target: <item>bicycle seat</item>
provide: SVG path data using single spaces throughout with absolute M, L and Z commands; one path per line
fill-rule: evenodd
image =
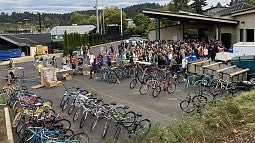
M 43 104 L 39 102 L 34 105 L 36 106 L 43 106 Z
M 97 102 L 103 101 L 103 99 L 101 98 L 97 98 L 96 101 Z
M 113 105 L 116 105 L 117 103 L 118 102 L 114 101 L 109 104 Z
M 32 97 L 36 97 L 36 94 L 35 93 L 31 93 L 27 92 L 26 95 L 27 96 Z
M 58 128 L 63 127 L 63 124 L 61 123 L 57 123 L 52 125 L 54 126 L 52 127 Z
M 138 112 L 139 113 L 136 113 L 137 118 L 138 117 L 142 117 L 142 114 Z
M 82 89 L 80 88 L 74 88 L 77 90 Z
M 129 106 L 124 106 L 123 109 L 129 109 Z

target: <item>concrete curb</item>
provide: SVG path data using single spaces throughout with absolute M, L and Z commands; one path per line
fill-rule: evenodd
M 12 131 L 11 123 L 10 118 L 9 111 L 8 107 L 4 107 L 5 114 L 6 128 L 7 132 L 7 136 L 9 143 L 14 143 L 14 141 Z

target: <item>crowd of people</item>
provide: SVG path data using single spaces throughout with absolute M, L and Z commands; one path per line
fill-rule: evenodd
M 150 41 L 142 43 L 137 43 L 135 44 L 122 42 L 119 45 L 107 44 L 105 46 L 101 46 L 98 53 L 93 53 L 89 45 L 81 45 L 80 50 L 75 53 L 71 50 L 69 51 L 69 55 L 64 55 L 61 62 L 61 65 L 69 65 L 73 69 L 78 69 L 79 72 L 82 72 L 84 63 L 91 65 L 91 73 L 99 68 L 104 65 L 111 67 L 112 65 L 112 61 L 116 61 L 118 64 L 122 64 L 123 60 L 127 60 L 132 64 L 139 61 L 149 62 L 152 66 L 154 68 L 170 67 L 174 73 L 181 69 L 184 73 L 187 67 L 187 63 L 191 60 L 193 61 L 207 59 L 215 60 L 216 53 L 221 52 L 226 50 L 224 46 L 217 41 L 204 42 L 197 40 L 190 40 L 175 42 L 168 42 L 163 40 L 161 41 Z M 50 61 L 48 55 L 46 55 L 46 66 L 49 62 L 53 67 L 57 67 L 56 57 L 54 56 Z M 40 62 L 44 59 L 39 59 Z

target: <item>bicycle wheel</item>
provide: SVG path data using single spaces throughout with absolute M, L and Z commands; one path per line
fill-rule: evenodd
M 82 140 L 82 143 L 88 143 L 89 142 L 89 138 L 87 134 L 83 133 L 80 133 L 76 134 L 72 137 L 71 137 L 70 141 L 73 143 L 80 143 Z
M 75 122 L 79 117 L 81 113 L 82 109 L 82 107 L 78 107 L 80 108 L 77 108 L 74 114 L 73 118 L 73 122 Z
M 73 112 L 75 108 L 75 100 L 74 102 L 70 107 L 68 110 L 68 114 L 71 115 Z
M 214 94 L 218 94 L 222 95 L 221 88 L 221 83 L 217 80 L 212 80 L 210 84 L 209 89 L 210 93 Z
M 228 95 L 235 96 L 235 93 L 237 93 L 237 83 L 231 82 L 233 83 L 228 84 L 227 88 L 228 92 L 227 90 Z
M 60 107 L 62 107 L 67 98 L 67 97 L 68 96 L 64 95 L 61 100 L 60 105 Z
M 66 109 L 69 103 L 70 98 L 67 98 L 64 102 L 62 108 L 61 108 L 63 112 L 65 109 Z
M 180 106 L 181 110 L 187 113 L 189 113 L 193 112 L 195 108 L 194 107 L 193 103 L 187 100 L 184 100 L 180 102 Z
M 66 129 L 64 128 L 60 130 L 59 133 L 63 135 L 64 135 L 65 138 L 72 138 L 70 137 L 74 136 L 74 134 L 73 130 L 69 129 Z
M 179 74 L 178 73 L 177 78 L 178 83 L 183 83 L 184 81 L 184 75 L 183 74 Z
M 86 119 L 88 114 L 87 110 L 84 115 L 82 117 L 80 123 L 80 128 L 84 128 L 83 127 L 85 124 Z
M 119 69 L 117 73 L 118 77 L 118 78 L 122 79 L 123 77 L 123 72 L 125 72 L 121 69 Z
M 206 97 L 202 95 L 197 95 L 193 97 L 192 100 L 193 105 L 195 105 L 197 107 L 205 106 L 207 103 L 207 97 Z
M 147 93 L 149 90 L 149 88 L 147 84 L 142 84 L 139 90 L 140 94 L 143 95 L 147 94 Z
M 167 91 L 169 94 L 173 93 L 176 89 L 176 84 L 173 82 L 169 82 L 168 84 Z
M 104 127 L 103 133 L 102 134 L 102 138 L 105 138 L 109 128 L 110 128 L 111 120 L 106 120 Z
M 158 97 L 161 91 L 161 87 L 160 86 L 156 86 L 156 88 L 154 88 L 152 94 L 154 98 Z
M 199 80 L 195 82 L 193 86 L 193 90 L 195 93 L 200 90 L 205 90 L 205 83 L 204 85 L 203 80 Z
M 121 130 L 121 126 L 118 125 L 115 132 L 114 137 L 114 142 L 116 143 L 118 140 Z
M 121 121 L 123 125 L 123 126 L 128 127 L 132 126 L 134 123 L 136 119 L 136 114 L 132 111 L 127 112 L 125 115 L 124 115 L 122 120 Z
M 139 121 L 137 126 L 136 127 L 135 131 L 136 129 L 136 133 L 142 134 L 145 135 L 148 133 L 151 127 L 151 123 L 149 119 L 144 119 L 140 121 Z
M 90 131 L 93 131 L 95 129 L 95 125 L 96 126 L 98 121 L 97 120 L 99 119 L 97 119 L 93 121 L 91 126 Z
M 18 123 L 15 131 L 18 135 L 21 130 L 22 130 L 23 126 L 25 126 L 25 117 L 23 116 Z
M 36 129 L 30 128 L 29 130 L 28 128 L 24 131 L 24 135 L 23 133 L 22 137 L 23 135 L 22 142 L 27 142 L 31 141 L 34 137 L 36 132 Z
M 15 128 L 16 128 L 19 122 L 22 117 L 23 113 L 18 112 L 20 113 L 16 114 L 14 120 L 13 118 L 12 127 Z
M 136 88 L 135 87 L 137 83 L 137 79 L 133 79 L 130 83 L 130 89 Z
M 129 75 L 130 77 L 134 77 L 135 75 L 135 69 L 134 68 L 130 68 L 129 71 Z
M 62 124 L 61 129 L 70 129 L 71 127 L 71 122 L 69 120 L 65 119 L 58 119 L 60 120 L 56 120 L 55 119 L 54 124 L 61 124 L 61 126 Z

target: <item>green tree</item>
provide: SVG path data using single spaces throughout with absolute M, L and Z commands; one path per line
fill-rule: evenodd
M 69 22 L 72 24 L 88 24 L 88 22 L 89 16 L 87 15 L 81 14 L 77 12 L 73 12 L 71 15 L 71 19 L 70 17 Z
M 69 50 L 69 40 L 67 32 L 65 30 L 64 35 L 64 43 L 63 54 L 66 55 L 68 54 Z
M 116 24 L 120 25 L 121 21 L 120 16 L 121 15 L 120 10 L 118 7 L 112 6 L 113 7 L 108 7 L 106 8 L 104 13 L 105 19 L 105 23 L 106 27 L 107 25 Z M 122 16 L 123 22 L 123 29 L 126 29 L 127 25 L 127 23 L 125 19 L 126 19 L 126 15 L 124 11 L 123 12 Z
M 202 8 L 206 6 L 207 6 L 207 4 L 206 0 L 193 0 L 193 2 L 190 6 L 197 12 L 195 13 L 203 14 L 203 9 Z
M 91 15 L 88 20 L 90 24 L 96 24 L 97 20 L 95 15 Z
M 149 24 L 150 22 L 150 19 L 142 13 L 139 13 L 135 15 L 133 19 L 134 22 L 136 26 L 139 26 L 144 25 L 146 28 Z
M 171 7 L 174 9 L 172 10 L 178 12 L 180 10 L 185 10 L 183 11 L 188 10 L 190 10 L 190 6 L 187 4 L 191 1 L 189 0 L 173 0 L 172 3 L 174 7 Z
M 244 2 L 252 5 L 255 6 L 255 0 L 241 0 L 241 2 Z

